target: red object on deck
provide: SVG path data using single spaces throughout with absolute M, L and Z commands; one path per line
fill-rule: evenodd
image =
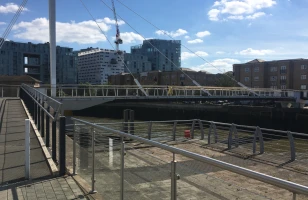
M 186 138 L 190 138 L 191 137 L 190 132 L 190 130 L 185 130 L 184 133 L 184 137 Z

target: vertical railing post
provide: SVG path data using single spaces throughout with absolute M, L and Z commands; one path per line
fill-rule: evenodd
M 78 174 L 76 172 L 76 165 L 77 167 L 76 162 L 76 142 L 77 138 L 76 133 L 77 135 L 76 130 L 76 123 L 74 120 L 73 129 L 73 175 L 74 175 Z
M 37 115 L 37 106 L 35 100 L 37 99 L 33 100 L 33 108 L 34 106 L 33 118 L 36 125 L 37 122 L 37 117 L 36 119 Z
M 173 160 L 171 163 L 171 200 L 176 200 L 177 198 L 177 179 L 176 168 L 176 164 L 177 162 Z
M 203 124 L 201 120 L 200 119 L 198 120 L 199 126 L 201 137 L 201 138 L 199 139 L 204 140 L 204 133 Z
M 264 144 L 262 132 L 260 128 L 260 127 L 257 126 L 255 132 L 254 131 L 253 146 L 253 154 L 256 154 L 256 149 L 257 137 L 259 142 L 260 148 L 260 154 L 263 154 L 264 152 Z
M 41 109 L 39 105 L 36 106 L 38 106 L 38 110 L 37 115 L 38 113 L 37 118 L 37 126 L 39 132 L 41 129 Z M 41 104 L 40 100 L 38 100 L 38 103 Z
M 66 118 L 63 116 L 61 116 L 60 119 L 59 139 L 59 162 L 60 166 L 59 175 L 61 176 L 65 175 L 66 169 L 66 144 L 65 140 L 66 140 L 65 128 Z
M 254 130 L 253 144 L 253 154 L 256 154 L 256 145 L 258 133 L 258 128 L 257 126 L 255 132 Z
M 124 166 L 125 158 L 124 160 L 125 150 L 125 144 L 123 140 L 123 137 L 121 137 L 121 160 L 120 179 L 121 177 L 120 190 L 121 190 L 120 193 L 121 197 L 120 195 L 120 200 L 123 200 L 124 198 L 124 168 L 125 170 Z
M 194 139 L 194 135 L 195 125 L 195 121 L 197 120 L 193 120 L 191 130 L 191 139 Z
M 56 140 L 56 120 L 57 122 L 56 115 L 56 111 L 54 114 L 54 120 L 52 122 L 52 158 L 54 162 L 57 162 L 57 158 L 56 154 L 57 156 L 56 147 L 57 147 Z
M 92 185 L 90 193 L 96 193 L 95 186 L 95 169 L 94 171 L 95 167 L 95 132 L 94 127 L 91 127 L 92 139 L 91 137 L 92 141 L 91 143 L 92 147 L 92 178 L 91 176 Z
M 173 137 L 173 141 L 177 140 L 176 139 L 176 131 L 177 121 L 175 121 L 173 125 L 173 129 L 172 133 Z
M 1 97 L 3 97 L 3 85 L 1 88 Z
M 46 140 L 45 138 L 46 143 L 46 147 L 50 147 L 50 118 L 48 114 L 46 114 Z M 47 112 L 50 113 L 50 106 L 47 107 Z
M 45 124 L 44 117 L 44 111 L 45 110 L 41 109 L 41 137 L 44 137 L 45 135 L 45 131 L 44 122 Z M 45 104 L 43 100 L 41 101 L 43 101 L 42 104 L 42 105 L 44 109 L 44 104 Z
M 25 179 L 29 180 L 30 178 L 30 121 L 29 119 L 25 119 Z
M 152 122 L 150 122 L 152 121 L 148 122 L 148 139 L 151 140 L 151 136 L 152 126 Z
M 263 135 L 262 131 L 259 126 L 257 127 L 259 140 L 260 148 L 260 154 L 263 154 L 264 152 L 264 144 Z
M 233 130 L 234 135 L 235 139 L 235 146 L 238 147 L 239 145 L 239 141 L 238 134 L 237 130 L 236 125 L 234 125 Z
M 296 157 L 296 153 L 295 148 L 294 138 L 291 132 L 289 130 L 287 133 L 289 141 L 290 147 L 291 161 L 295 161 Z
M 130 134 L 134 135 L 134 110 L 130 110 L 129 116 L 130 120 Z

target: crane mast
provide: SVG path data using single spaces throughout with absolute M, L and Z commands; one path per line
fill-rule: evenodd
M 122 44 L 123 42 L 120 36 L 120 34 L 118 22 L 115 8 L 114 1 L 115 0 L 111 0 L 112 2 L 112 4 L 114 16 L 116 27 L 116 38 L 115 42 L 116 46 L 116 51 L 119 53 L 121 53 L 119 49 L 119 44 Z

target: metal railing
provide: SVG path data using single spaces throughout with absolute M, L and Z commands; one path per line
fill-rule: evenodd
M 91 147 L 91 155 L 84 156 L 86 159 L 91 158 L 91 169 L 85 173 L 87 174 L 91 174 L 92 192 L 96 192 L 95 183 L 97 181 L 103 181 L 101 179 L 97 180 L 96 178 L 96 174 L 107 168 L 105 161 L 106 161 L 104 154 L 96 155 L 96 152 L 102 152 L 107 151 L 109 145 L 109 159 L 112 158 L 116 164 L 116 166 L 112 165 L 110 173 L 116 173 L 117 177 L 120 177 L 117 183 L 120 187 L 119 191 L 114 188 L 119 194 L 121 200 L 124 198 L 127 185 L 124 178 L 126 173 L 132 169 L 126 165 L 131 165 L 124 156 L 128 150 L 125 146 L 125 140 L 127 144 L 137 142 L 141 143 L 146 146 L 139 146 L 145 151 L 147 150 L 143 147 L 151 146 L 168 153 L 172 153 L 173 158 L 170 164 L 171 174 L 171 178 L 170 193 L 171 199 L 176 199 L 177 195 L 177 183 L 179 176 L 177 173 L 177 165 L 179 164 L 175 159 L 175 155 L 185 157 L 197 162 L 199 162 L 213 166 L 269 184 L 289 191 L 293 193 L 293 199 L 296 199 L 296 194 L 308 195 L 308 187 L 267 175 L 234 165 L 205 156 L 204 156 L 171 146 L 158 141 L 154 141 L 153 126 L 156 122 L 145 122 L 149 126 L 141 128 L 148 130 L 144 133 L 139 133 L 138 124 L 146 124 L 143 122 L 134 122 L 134 129 L 130 128 L 128 129 L 126 125 L 129 124 L 133 124 L 131 122 L 119 123 L 111 123 L 103 125 L 94 124 L 80 119 L 72 118 L 74 122 L 73 141 L 73 173 L 76 174 L 78 164 L 77 159 L 80 159 L 80 165 L 82 165 L 86 162 L 77 157 L 77 145 L 79 145 L 79 150 L 80 156 L 83 151 L 89 152 L 82 147 L 86 146 L 86 149 Z M 175 133 L 177 125 L 182 123 L 183 126 L 187 128 L 186 122 L 192 122 L 189 120 L 179 120 L 177 121 L 168 121 L 169 124 L 173 124 L 171 138 L 176 139 L 177 134 Z M 196 124 L 204 124 L 208 121 L 193 120 L 188 137 L 192 138 L 196 137 Z M 221 125 L 226 125 L 222 123 L 221 124 L 210 122 L 211 130 L 209 133 L 210 136 L 214 131 L 214 138 L 216 140 L 214 128 Z M 232 125 L 228 137 L 232 136 L 236 134 L 235 125 Z M 115 155 L 110 153 L 110 148 L 117 148 L 119 152 Z M 110 139 L 108 145 L 108 138 L 112 138 L 117 139 L 117 144 L 110 143 Z M 99 169 L 97 169 L 96 159 L 99 155 L 100 157 Z M 200 137 L 204 139 L 204 131 L 201 130 L 199 125 Z M 101 140 L 105 140 L 105 144 L 104 148 L 98 144 Z M 233 140 L 227 140 L 229 146 L 234 144 Z M 121 127 L 122 124 L 122 129 L 116 130 L 113 126 Z M 111 181 L 107 184 L 113 184 L 112 179 L 105 179 Z M 260 140 L 259 135 L 255 136 Z M 162 122 L 157 122 L 159 126 Z M 262 129 L 257 128 L 257 131 Z M 147 162 L 153 162 L 152 160 Z M 82 169 L 80 173 L 83 173 Z
M 250 126 L 226 123 L 202 120 L 198 119 L 191 120 L 178 120 L 137 122 L 132 120 L 123 122 L 109 123 L 95 123 L 98 125 L 106 126 L 106 127 L 118 130 L 152 140 L 163 142 L 166 141 L 174 141 L 186 139 L 195 139 L 205 145 L 223 150 L 228 150 L 246 157 L 254 156 L 258 156 L 258 159 L 269 161 L 279 164 L 289 163 L 289 165 L 295 162 L 294 168 L 302 168 L 301 170 L 308 171 L 303 167 L 307 164 L 306 159 L 306 154 L 308 154 L 308 134 L 295 132 L 261 128 L 257 126 Z M 185 135 L 185 130 L 189 132 Z M 127 118 L 124 114 L 124 119 Z
M 64 175 L 66 171 L 65 156 L 65 116 L 60 116 L 61 108 L 62 104 L 56 100 L 44 94 L 36 89 L 25 84 L 22 84 L 20 92 L 20 97 L 24 102 L 30 113 L 40 135 L 45 141 L 46 146 L 51 153 L 53 161 L 59 165 L 59 171 L 60 175 Z
M 166 96 L 255 96 L 254 92 L 261 97 L 294 97 L 294 93 L 300 91 L 292 90 L 276 90 L 265 88 L 252 88 L 250 91 L 244 88 L 234 87 L 215 87 L 193 86 L 146 86 L 143 86 L 143 88 L 149 96 L 153 97 Z M 144 95 L 137 86 L 131 85 L 69 85 L 58 85 L 57 92 L 57 96 L 62 98 L 69 97 L 97 97 L 95 96 L 108 97 L 140 96 L 144 96 Z M 209 91 L 209 95 L 207 92 L 204 91 Z M 45 88 L 48 90 L 48 87 Z

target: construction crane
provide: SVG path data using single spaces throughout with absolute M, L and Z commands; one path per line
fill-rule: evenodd
M 120 34 L 118 22 L 115 8 L 114 1 L 115 0 L 111 0 L 112 2 L 112 4 L 114 16 L 116 27 L 116 41 L 115 39 L 116 49 L 117 53 L 119 54 L 123 53 L 119 50 L 119 44 L 122 44 L 123 42 L 120 36 Z

